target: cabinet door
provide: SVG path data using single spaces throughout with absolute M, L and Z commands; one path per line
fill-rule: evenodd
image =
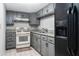
M 55 56 L 55 46 L 53 44 L 49 43 L 48 44 L 48 56 Z
M 14 21 L 13 22 L 14 18 L 13 16 L 15 15 L 11 12 L 7 12 L 6 15 L 7 13 L 6 19 L 7 25 L 13 25 Z
M 35 40 L 34 35 L 33 33 L 32 41 L 32 45 L 34 48 L 35 45 L 35 41 L 34 43 Z
M 32 34 L 32 45 L 34 48 L 35 44 L 35 39 L 34 41 L 35 37 L 33 32 Z
M 50 4 L 49 4 L 47 8 L 48 8 L 47 11 L 47 13 L 54 13 L 54 4 L 52 3 Z
M 54 44 L 55 44 L 55 38 L 53 37 L 48 37 L 48 42 Z
M 31 33 L 30 37 L 31 35 L 30 39 L 31 43 L 30 41 L 31 46 L 33 46 L 33 33 Z
M 40 19 L 39 21 L 36 17 L 38 16 L 36 14 L 32 13 L 31 15 L 30 13 L 30 18 L 29 16 L 30 20 L 29 24 L 33 26 L 34 25 L 39 25 L 40 23 Z
M 44 9 L 43 7 L 43 15 L 46 15 L 48 11 L 48 7 L 47 5 Z
M 34 34 L 33 38 L 34 36 L 34 48 L 36 49 L 37 48 L 36 41 L 37 43 L 36 34 Z
M 16 48 L 16 43 L 14 42 L 7 42 L 6 47 L 6 49 L 11 49 Z
M 16 32 L 8 31 L 6 31 L 6 49 L 11 49 L 16 48 Z
M 37 34 L 35 34 L 35 42 L 34 40 L 35 44 L 34 42 L 35 46 L 36 51 L 38 47 L 38 41 Z
M 40 52 L 40 39 L 38 39 L 37 46 L 37 51 Z
M 47 56 L 47 49 L 46 44 L 47 42 L 43 40 L 41 40 L 41 53 L 43 56 Z
M 37 16 L 39 17 L 43 15 L 43 9 L 41 9 L 41 10 L 37 12 Z

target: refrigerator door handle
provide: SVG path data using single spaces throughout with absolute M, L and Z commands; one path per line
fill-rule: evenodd
M 68 50 L 72 56 L 75 55 L 76 55 L 76 51 L 74 50 L 77 50 L 77 25 L 76 25 L 78 21 L 77 20 L 77 11 L 76 6 L 71 7 L 71 10 L 69 11 L 68 18 L 68 31 L 67 32 L 68 38 L 67 43 L 68 41 Z M 70 26 L 70 24 L 71 24 L 71 25 Z M 73 33 L 72 34 L 72 32 L 73 32 Z M 75 52 L 74 53 L 74 51 L 75 51 Z
M 68 26 L 67 31 L 67 38 L 68 36 L 67 45 L 67 50 L 70 56 L 71 54 L 72 56 L 71 49 L 69 47 L 70 42 L 69 41 L 69 35 L 70 37 L 69 28 L 69 22 L 71 14 L 71 6 L 67 11 L 68 20 L 68 24 L 67 28 Z
M 71 12 L 73 16 L 74 22 L 74 29 L 75 35 L 74 34 L 75 38 L 74 42 L 76 43 L 72 43 L 75 45 L 75 49 L 73 50 L 72 48 L 72 54 L 75 55 L 77 54 L 77 48 L 78 50 L 77 43 L 78 38 L 77 40 L 78 37 L 77 35 L 78 33 L 78 17 L 77 19 L 78 15 L 77 12 L 78 14 L 76 6 L 74 6 L 72 11 Z M 74 51 L 75 51 L 75 52 L 74 53 Z

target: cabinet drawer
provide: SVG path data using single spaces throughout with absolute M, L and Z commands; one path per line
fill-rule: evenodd
M 13 34 L 11 32 L 7 32 L 6 35 L 7 36 L 11 36 Z
M 6 35 L 8 37 L 16 37 L 16 32 L 7 32 Z
M 16 37 L 11 38 L 13 37 L 9 37 L 5 40 L 7 40 L 7 42 L 11 42 L 16 41 Z
M 54 38 L 50 37 L 48 37 L 48 42 L 49 42 L 53 44 L 55 44 L 55 42 Z
M 16 47 L 16 42 L 7 42 L 7 48 L 12 48 Z
M 12 36 L 15 37 L 16 37 L 16 32 L 12 32 Z
M 43 40 L 47 40 L 47 36 L 41 36 L 42 41 Z

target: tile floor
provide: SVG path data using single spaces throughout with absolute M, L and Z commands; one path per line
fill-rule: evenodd
M 5 56 L 42 56 L 40 54 L 31 47 L 33 49 L 31 50 L 21 52 L 17 52 L 16 49 L 7 50 L 5 54 Z

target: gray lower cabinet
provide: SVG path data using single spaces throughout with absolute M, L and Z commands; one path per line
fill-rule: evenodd
M 54 44 L 50 43 L 48 43 L 48 56 L 55 56 L 55 48 Z
M 42 55 L 45 56 L 55 56 L 55 47 L 54 38 L 49 36 L 42 35 L 40 34 L 32 33 L 32 45 L 34 49 Z
M 32 32 L 31 33 L 31 38 L 30 36 L 31 42 L 31 44 L 30 42 L 31 46 L 34 46 L 34 36 Z
M 36 42 L 37 44 L 36 38 L 36 34 L 33 34 L 33 46 L 36 50 L 37 45 Z
M 37 44 L 37 51 L 40 52 L 40 39 L 38 39 Z
M 37 45 L 36 48 L 39 53 L 40 51 L 40 41 L 41 39 L 39 34 L 37 34 L 36 37 L 37 37 L 36 44 Z
M 32 41 L 32 45 L 36 50 L 36 37 L 34 33 L 33 32 Z
M 14 31 L 9 30 L 7 31 L 6 32 L 6 49 L 11 49 L 16 48 L 16 32 Z
M 47 41 L 41 40 L 41 53 L 43 56 L 47 56 L 47 47 L 46 44 L 47 46 Z
M 32 45 L 33 41 L 32 43 L 33 39 L 33 33 L 31 31 L 30 36 L 30 40 L 31 38 L 30 43 L 31 47 Z
M 7 42 L 7 46 L 6 49 L 11 49 L 16 48 L 16 43 L 14 42 Z
M 39 52 L 40 52 L 40 35 L 33 33 L 32 34 L 31 38 L 32 36 L 31 41 L 33 43 L 31 43 L 34 48 Z
M 35 44 L 34 40 L 35 42 L 34 38 L 35 40 L 34 34 L 33 32 L 31 38 L 32 36 L 31 41 L 31 43 L 34 48 L 35 45 L 34 42 Z
M 32 34 L 31 32 L 31 44 L 34 48 L 34 43 L 33 45 L 34 41 L 33 32 Z
M 55 44 L 54 46 L 55 42 L 53 37 L 48 37 L 48 56 L 55 56 Z

